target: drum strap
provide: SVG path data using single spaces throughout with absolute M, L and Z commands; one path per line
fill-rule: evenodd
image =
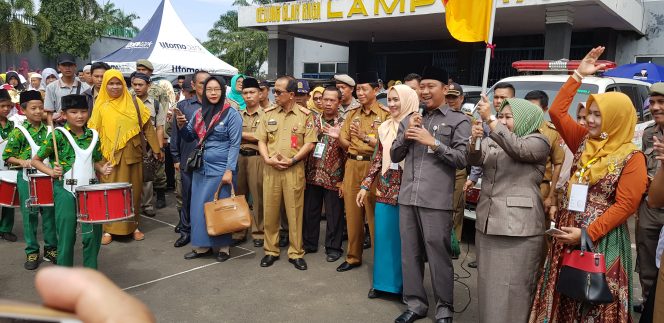
M 22 133 L 28 142 L 31 148 L 31 157 L 34 157 L 38 152 L 40 148 L 40 146 L 36 144 L 34 140 L 29 133 L 23 126 L 19 124 L 15 124 L 15 128 L 19 129 Z M 27 171 L 23 168 L 23 176 L 24 180 L 28 181 Z M 47 127 L 47 136 L 51 131 L 51 126 Z M 46 164 L 48 163 L 48 159 L 44 160 L 45 165 Z
M 74 194 L 76 187 L 90 184 L 90 180 L 96 178 L 94 167 L 91 167 L 92 161 L 91 157 L 98 141 L 98 132 L 92 129 L 93 137 L 88 148 L 84 149 L 78 146 L 70 132 L 66 128 L 59 127 L 55 129 L 59 131 L 66 137 L 75 153 L 75 160 L 70 170 L 64 174 L 64 181 L 65 179 L 64 188 Z M 77 180 L 73 181 L 68 182 L 68 180 Z

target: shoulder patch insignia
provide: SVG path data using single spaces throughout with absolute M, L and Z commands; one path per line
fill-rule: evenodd
M 306 116 L 307 115 L 311 114 L 311 110 L 308 109 L 300 105 L 298 105 L 298 107 L 302 113 L 303 112 Z

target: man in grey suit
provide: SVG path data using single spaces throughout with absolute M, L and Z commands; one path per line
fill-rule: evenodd
M 399 127 L 398 134 L 392 146 L 391 155 L 393 162 L 405 162 L 398 202 L 400 207 L 400 228 L 402 255 L 403 287 L 403 298 L 409 308 L 394 321 L 398 323 L 409 323 L 426 316 L 429 305 L 423 282 L 424 266 L 424 256 L 428 258 L 436 304 L 436 323 L 452 323 L 453 307 L 453 268 L 450 254 L 454 184 L 457 169 L 466 167 L 466 152 L 471 126 L 469 120 L 462 112 L 451 109 L 445 102 L 448 76 L 446 71 L 430 66 L 424 70 L 421 83 L 422 98 L 427 107 L 421 113 L 414 113 L 402 121 Z

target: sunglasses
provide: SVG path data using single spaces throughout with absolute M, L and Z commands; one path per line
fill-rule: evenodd
M 274 95 L 279 96 L 282 94 L 286 93 L 290 93 L 288 91 L 284 90 L 273 89 L 272 91 Z

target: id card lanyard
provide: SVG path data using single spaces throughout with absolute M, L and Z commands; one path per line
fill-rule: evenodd
M 314 151 L 313 157 L 318 158 L 322 158 L 324 155 L 329 140 L 328 135 L 323 134 L 323 142 L 321 143 L 322 142 L 317 143 L 315 148 Z M 322 117 L 322 113 L 320 116 L 319 114 L 319 120 L 321 127 L 322 128 L 325 123 L 325 122 Z
M 596 162 L 599 158 L 593 158 L 584 165 L 574 174 L 578 177 L 578 182 L 572 184 L 570 192 L 569 205 L 568 209 L 571 211 L 581 212 L 585 212 L 587 202 L 589 186 L 584 179 L 584 177 L 590 166 Z

